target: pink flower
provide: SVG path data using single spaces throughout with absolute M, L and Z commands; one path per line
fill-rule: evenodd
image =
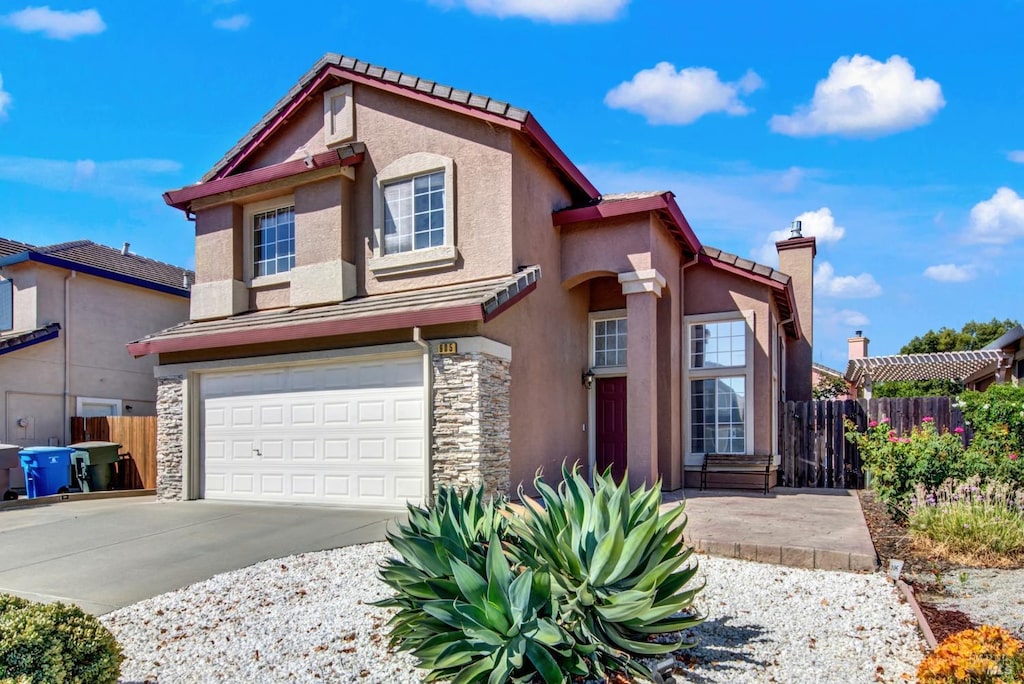
M 889 438 L 893 438 L 897 435 L 896 434 L 895 430 L 890 430 L 888 433 L 888 436 Z
M 887 417 L 883 417 L 880 422 L 883 423 L 889 423 L 890 421 L 891 420 Z
M 870 428 L 874 428 L 878 426 L 878 422 L 874 420 L 870 421 L 869 421 L 868 425 Z
M 1009 459 L 1012 460 L 1017 460 L 1018 458 L 1018 454 L 1016 453 L 1013 453 L 1009 454 Z
M 894 443 L 898 442 L 897 438 L 893 436 L 889 436 L 888 439 L 889 442 Z
M 964 428 L 959 426 L 954 429 L 954 433 L 959 434 L 963 434 L 964 432 Z
M 903 437 L 905 438 L 900 438 L 899 441 L 901 443 L 910 443 L 911 441 L 912 440 L 908 437 Z
M 926 416 L 922 418 L 922 423 L 934 422 L 934 417 L 928 416 Z

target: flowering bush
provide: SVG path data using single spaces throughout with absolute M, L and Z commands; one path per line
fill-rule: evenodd
M 909 526 L 915 538 L 938 546 L 943 555 L 956 556 L 962 561 L 992 564 L 1011 563 L 1024 557 L 1024 490 L 1018 490 L 1003 482 L 993 481 L 982 483 L 981 478 L 976 475 L 964 481 L 948 480 L 934 491 L 918 484 L 912 497 L 909 518 Z
M 965 420 L 978 435 L 988 435 L 1001 438 L 1005 443 L 1006 451 L 1024 452 L 1024 386 L 1017 386 L 1010 384 L 991 385 L 985 392 L 970 391 L 964 392 L 958 397 L 957 405 L 963 413 Z
M 916 485 L 921 484 L 933 489 L 949 478 L 959 476 L 964 466 L 964 448 L 960 436 L 946 431 L 939 433 L 932 418 L 926 417 L 920 426 L 914 428 L 908 436 L 900 436 L 892 429 L 887 418 L 871 422 L 866 432 L 860 432 L 850 419 L 846 419 L 847 439 L 859 447 L 864 468 L 872 477 L 872 487 L 892 513 L 902 514 Z
M 961 682 L 971 684 L 1006 683 L 1021 682 L 1024 675 L 1024 644 L 1000 627 L 983 626 L 973 630 L 965 630 L 951 636 L 942 642 L 920 665 L 917 672 L 918 680 L 921 684 L 945 684 L 951 682 Z

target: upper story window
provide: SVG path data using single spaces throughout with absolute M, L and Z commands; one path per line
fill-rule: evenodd
M 289 271 L 295 266 L 295 205 L 288 206 L 255 213 L 252 218 L 253 270 L 254 277 L 268 276 Z
M 627 318 L 611 318 L 602 320 L 595 320 L 593 330 L 593 344 L 594 348 L 593 365 L 598 368 L 603 367 L 627 366 Z
M 384 253 L 391 254 L 443 246 L 445 241 L 445 175 L 442 170 L 391 183 L 383 186 L 385 215 L 384 238 Z
M 746 364 L 746 341 L 747 325 L 744 319 L 730 321 L 699 323 L 690 326 L 690 369 L 741 367 Z
M 368 263 L 370 271 L 378 277 L 440 268 L 453 265 L 458 257 L 456 246 L 454 163 L 450 158 L 431 153 L 422 152 L 410 154 L 395 160 L 378 171 L 375 181 L 374 206 L 374 233 L 373 252 Z

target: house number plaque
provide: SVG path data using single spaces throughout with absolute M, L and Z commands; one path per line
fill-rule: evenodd
M 457 353 L 457 342 L 442 342 L 438 344 L 438 354 L 443 355 L 451 355 Z

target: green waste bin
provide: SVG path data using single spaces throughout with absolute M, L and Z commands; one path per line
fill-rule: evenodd
M 73 466 L 79 480 L 82 491 L 87 492 L 105 491 L 113 489 L 114 473 L 115 465 L 119 459 L 120 444 L 102 441 L 89 441 L 69 445 L 74 451 L 71 456 Z

